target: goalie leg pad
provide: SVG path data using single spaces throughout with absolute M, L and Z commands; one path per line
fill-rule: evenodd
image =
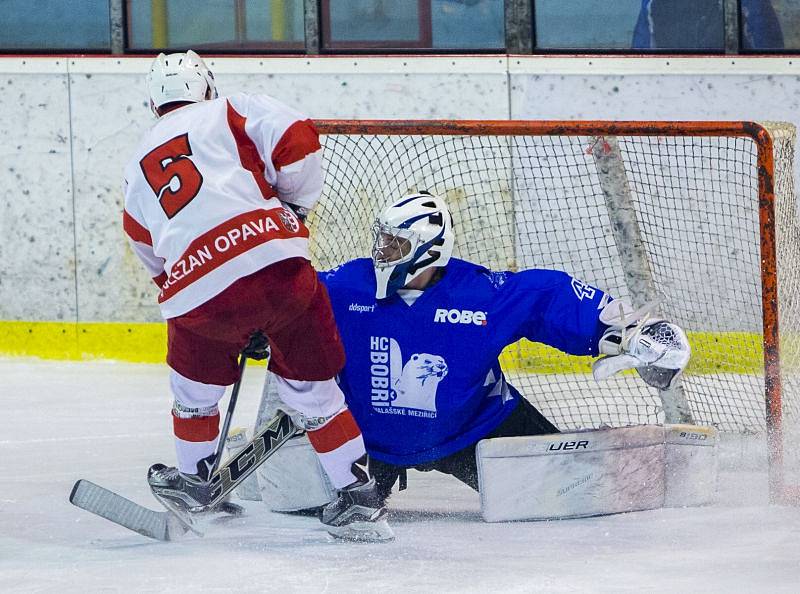
M 326 505 L 335 498 L 336 493 L 306 435 L 302 435 L 291 439 L 260 466 L 257 472 L 262 500 L 271 511 L 286 512 L 299 511 Z
M 290 440 L 261 466 L 256 472 L 259 488 L 259 497 L 271 511 L 290 512 L 305 510 L 325 505 L 334 499 L 335 492 L 307 436 L 298 436 Z M 267 373 L 259 407 L 257 426 L 273 417 L 281 410 L 290 416 L 297 427 L 306 427 L 304 416 L 281 400 L 278 393 L 278 385 L 282 379 L 271 373 Z
M 299 413 L 299 425 L 308 432 L 309 441 L 318 455 L 321 463 L 333 485 L 338 489 L 349 485 L 358 479 L 351 471 L 352 464 L 366 453 L 361 433 L 352 415 L 345 405 L 344 395 L 333 379 L 318 381 L 290 380 L 273 373 L 277 394 L 282 402 Z
M 522 520 L 543 520 L 582 517 L 651 509 L 667 506 L 703 505 L 713 502 L 716 488 L 717 464 L 717 432 L 714 428 L 688 425 L 666 425 L 662 426 L 640 426 L 577 432 L 555 435 L 488 439 L 479 442 L 476 453 L 482 513 L 487 522 Z

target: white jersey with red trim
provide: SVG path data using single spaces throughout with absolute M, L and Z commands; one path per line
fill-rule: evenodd
M 158 299 L 164 319 L 182 315 L 217 295 L 235 281 L 280 260 L 295 257 L 308 258 L 307 229 L 282 201 L 311 209 L 318 199 L 322 188 L 321 150 L 318 135 L 310 120 L 268 96 L 237 95 L 183 106 L 162 116 L 145 137 L 125 170 L 125 205 L 123 225 L 134 250 L 161 289 Z

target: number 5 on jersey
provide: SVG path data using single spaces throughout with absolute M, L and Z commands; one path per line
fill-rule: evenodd
M 145 178 L 158 199 L 167 217 L 171 219 L 181 210 L 198 194 L 203 182 L 203 177 L 190 158 L 192 152 L 187 133 L 173 138 L 154 149 L 141 159 L 140 165 Z

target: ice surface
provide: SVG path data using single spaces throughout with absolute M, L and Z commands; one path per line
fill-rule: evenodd
M 659 510 L 588 519 L 530 523 L 485 524 L 480 520 L 478 495 L 455 480 L 435 473 L 410 473 L 408 491 L 392 496 L 390 518 L 398 537 L 394 543 L 369 545 L 332 542 L 315 519 L 268 513 L 260 503 L 246 503 L 248 515 L 211 528 L 205 538 L 189 537 L 173 544 L 151 541 L 69 505 L 67 498 L 74 480 L 85 477 L 157 510 L 145 484 L 145 470 L 154 461 L 173 461 L 166 366 L 96 362 L 74 363 L 0 359 L 0 430 L 0 469 L 5 480 L 0 493 L 0 592 L 181 592 L 185 591 L 294 592 L 787 592 L 800 592 L 800 509 L 767 506 L 763 473 L 722 473 L 719 504 L 708 508 Z M 249 370 L 234 424 L 249 425 L 255 417 L 264 369 Z

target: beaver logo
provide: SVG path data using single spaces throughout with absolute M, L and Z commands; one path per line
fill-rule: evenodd
M 399 377 L 391 377 L 393 390 L 391 406 L 396 407 L 409 408 L 436 412 L 436 397 L 438 385 L 448 375 L 448 366 L 441 356 L 422 353 L 413 354 L 405 364 Z

